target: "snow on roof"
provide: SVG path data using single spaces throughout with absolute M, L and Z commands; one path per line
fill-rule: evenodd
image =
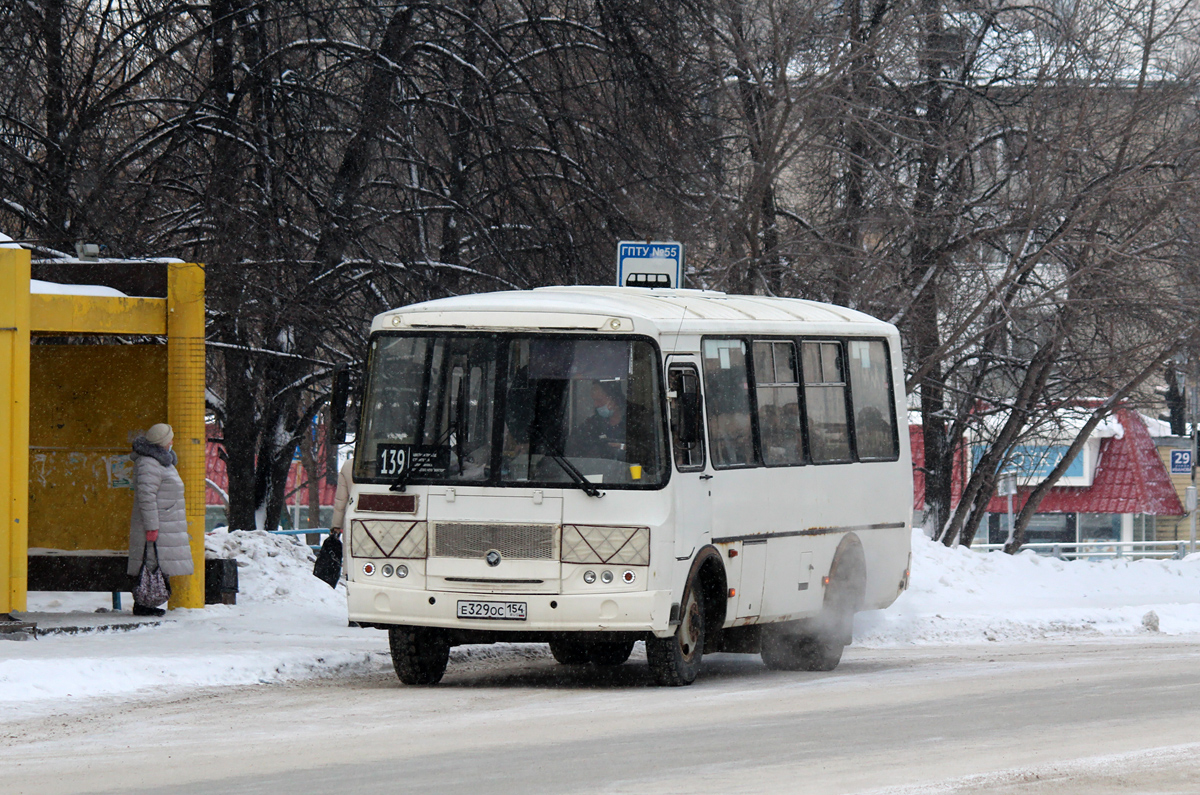
M 1178 516 L 1185 513 L 1149 432 L 1138 413 L 1127 409 L 1119 409 L 1115 415 L 1125 431 L 1122 437 L 1105 439 L 1101 442 L 1099 459 L 1092 487 L 1057 487 L 1052 489 L 1039 507 L 1041 513 L 1055 513 L 1144 514 Z M 1001 498 L 994 498 L 988 509 L 997 512 L 1005 510 Z M 1025 490 L 1021 490 L 1019 502 L 1023 505 Z
M 12 238 L 0 232 L 0 248 L 13 248 L 18 249 L 22 248 L 19 244 L 15 243 Z
M 30 294 L 41 294 L 74 295 L 100 297 L 127 297 L 126 294 L 113 288 L 97 285 L 63 284 L 34 279 L 30 279 Z
M 1138 413 L 1150 436 L 1154 438 L 1168 437 L 1173 435 L 1170 423 L 1166 421 L 1140 413 Z
M 1085 399 L 1073 405 L 1063 407 L 1047 418 L 1037 427 L 1024 435 L 1024 440 L 1030 443 L 1053 444 L 1070 444 L 1090 419 L 1096 406 L 1101 403 L 1102 399 Z M 1114 415 L 1109 415 L 1100 421 L 1090 434 L 1090 439 L 1123 438 L 1124 428 Z M 998 434 L 1009 417 L 1005 411 L 983 417 L 983 425 L 987 428 L 990 435 Z

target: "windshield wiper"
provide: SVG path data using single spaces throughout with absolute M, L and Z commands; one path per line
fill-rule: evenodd
M 580 488 L 589 496 L 598 498 L 603 496 L 602 492 L 577 469 L 565 456 L 551 452 L 546 452 L 542 454 L 550 458 L 557 463 Z M 539 426 L 534 425 L 534 434 L 536 441 L 540 443 L 548 450 L 551 446 L 548 442 L 544 432 Z
M 389 491 L 405 492 L 411 475 L 411 466 L 406 466 L 399 474 L 396 479 L 389 488 Z
M 554 453 L 545 453 L 545 455 L 556 462 L 588 496 L 595 497 L 602 497 L 603 493 L 590 481 L 565 457 Z

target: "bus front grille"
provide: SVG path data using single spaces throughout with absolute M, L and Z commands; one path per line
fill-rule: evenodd
M 433 526 L 432 541 L 432 556 L 456 558 L 483 558 L 489 550 L 497 550 L 504 559 L 557 560 L 556 540 L 558 535 L 558 525 L 445 523 L 438 523 Z

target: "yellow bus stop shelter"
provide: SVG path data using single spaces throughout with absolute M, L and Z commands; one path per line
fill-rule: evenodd
M 204 607 L 205 422 L 204 271 L 200 265 L 167 261 L 87 265 L 96 275 L 115 268 L 141 269 L 166 286 L 161 297 L 131 297 L 85 294 L 31 294 L 31 252 L 17 248 L 0 248 L 0 615 L 26 610 L 29 550 L 126 550 L 133 499 L 130 435 L 160 421 L 173 425 L 179 472 L 184 483 L 187 516 L 195 574 L 172 579 L 171 607 Z

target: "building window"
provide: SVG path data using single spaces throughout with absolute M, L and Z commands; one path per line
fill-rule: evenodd
M 1078 537 L 1081 542 L 1094 541 L 1113 541 L 1120 540 L 1121 534 L 1121 514 L 1099 514 L 1079 513 L 1078 518 Z

